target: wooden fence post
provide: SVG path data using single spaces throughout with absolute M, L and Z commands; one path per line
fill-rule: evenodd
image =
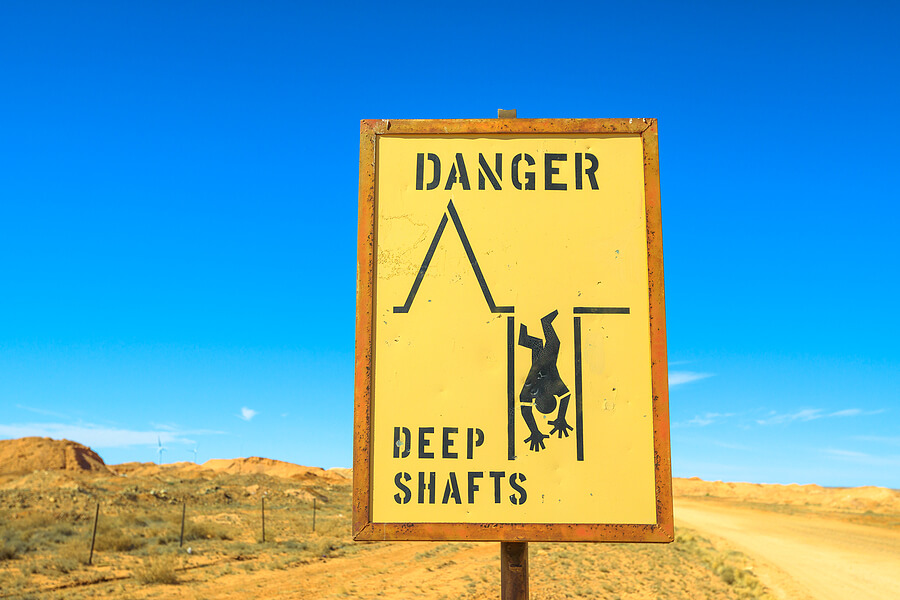
M 186 503 L 186 499 L 183 503 L 183 508 L 181 520 L 180 536 L 179 547 L 183 547 L 184 531 L 185 523 Z
M 264 544 L 266 540 L 265 525 L 265 493 L 262 498 L 261 507 L 262 505 L 262 513 L 261 511 L 262 517 L 262 541 Z
M 92 535 L 88 565 L 92 565 L 92 559 L 94 551 L 96 534 L 97 530 L 99 515 L 99 511 L 100 505 L 98 501 L 96 508 L 95 516 L 93 527 Z

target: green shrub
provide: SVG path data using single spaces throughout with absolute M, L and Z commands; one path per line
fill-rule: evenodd
M 352 543 L 345 539 L 332 537 L 321 537 L 315 536 L 300 542 L 297 548 L 302 554 L 318 558 L 330 558 L 340 556 L 343 552 L 344 548 Z
M 16 558 L 24 552 L 26 546 L 20 541 L 16 541 L 6 540 L 0 543 L 0 561 L 12 560 Z
M 100 551 L 109 551 L 126 552 L 138 548 L 143 544 L 143 540 L 126 534 L 120 529 L 107 529 L 101 532 L 98 531 L 95 543 L 95 550 Z
M 229 530 L 223 525 L 206 521 L 200 522 L 189 521 L 185 523 L 184 540 L 212 539 L 228 540 L 232 539 Z
M 319 519 L 316 525 L 316 533 L 325 536 L 344 536 L 350 534 L 350 529 L 349 522 L 343 519 L 337 518 L 328 518 L 326 519 Z
M 89 547 L 82 541 L 80 542 L 72 542 L 61 545 L 54 549 L 54 554 L 43 564 L 48 567 L 62 574 L 70 573 L 87 564 L 89 556 Z
M 33 530 L 45 528 L 56 523 L 57 519 L 52 514 L 45 512 L 34 512 L 17 519 L 13 519 L 13 521 L 19 529 L 26 530 Z
M 736 577 L 734 567 L 726 565 L 720 569 L 718 574 L 721 579 L 727 584 L 732 585 L 735 583 Z
M 83 565 L 87 565 L 90 553 L 88 544 L 81 540 L 67 543 L 59 546 L 55 549 L 54 554 L 49 560 L 48 565 L 55 570 L 64 574 L 69 573 L 78 569 Z
M 138 514 L 133 512 L 131 513 L 126 513 L 121 516 L 121 521 L 127 526 L 143 528 L 149 526 L 150 521 L 146 514 Z

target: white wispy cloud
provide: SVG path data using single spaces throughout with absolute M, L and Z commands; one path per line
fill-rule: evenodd
M 179 430 L 179 428 L 177 425 L 168 423 L 162 423 L 150 422 L 151 426 L 157 430 L 175 432 Z
M 675 423 L 672 426 L 679 427 L 702 427 L 707 426 L 735 415 L 734 413 L 720 413 L 708 412 L 701 415 L 698 415 L 689 420 Z
M 245 421 L 249 421 L 259 413 L 254 410 L 247 407 L 242 407 L 240 415 L 237 416 Z
M 839 449 L 828 448 L 823 450 L 824 453 L 834 456 L 857 459 L 864 458 L 871 458 L 872 455 L 862 452 Z
M 772 411 L 764 418 L 756 420 L 757 424 L 762 425 L 769 425 L 794 422 L 797 421 L 808 421 L 818 419 L 823 417 L 824 413 L 822 409 L 803 409 L 792 413 L 779 413 Z
M 712 444 L 716 446 L 728 449 L 744 451 L 749 451 L 751 452 L 756 451 L 756 448 L 744 445 L 726 442 L 717 441 L 713 441 Z
M 900 446 L 900 436 L 878 436 L 864 435 L 862 436 L 852 436 L 851 439 L 861 441 L 880 443 L 890 445 Z
M 857 416 L 863 414 L 863 410 L 856 408 L 850 409 L 845 409 L 834 412 L 827 416 L 834 417 Z
M 669 371 L 668 378 L 670 387 L 684 384 L 704 379 L 712 376 L 714 374 L 689 371 Z
M 835 418 L 876 415 L 885 412 L 884 409 L 866 411 L 861 409 L 855 408 L 844 409 L 836 411 L 827 411 L 823 409 L 806 408 L 790 413 L 779 413 L 772 411 L 765 417 L 761 419 L 757 419 L 756 423 L 760 425 L 770 425 L 783 424 L 795 422 L 804 422 L 827 418 Z
M 892 455 L 884 456 L 849 450 L 832 448 L 826 448 L 821 450 L 822 453 L 830 457 L 851 462 L 869 465 L 882 466 L 900 466 L 900 456 Z
M 45 416 L 50 416 L 55 418 L 66 419 L 71 419 L 68 415 L 48 410 L 43 409 L 38 407 L 32 407 L 19 404 L 14 405 L 20 409 Z
M 60 423 L 27 423 L 23 424 L 0 424 L 0 437 L 7 438 L 32 437 L 48 437 L 56 439 L 68 439 L 95 448 L 118 448 L 141 445 L 157 445 L 157 438 L 165 444 L 194 444 L 195 441 L 186 436 L 197 435 L 221 434 L 225 432 L 206 430 L 185 430 L 181 431 L 163 430 L 138 430 L 83 423 L 76 424 Z

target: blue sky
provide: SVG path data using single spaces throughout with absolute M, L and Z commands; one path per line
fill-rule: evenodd
M 488 3 L 422 4 L 231 2 L 75 3 L 28 1 L 0 5 L 0 438 L 39 435 L 73 438 L 96 448 L 108 462 L 155 459 L 158 436 L 167 448 L 164 460 L 259 455 L 323 467 L 350 466 L 359 119 L 494 117 L 498 108 L 517 108 L 520 117 L 657 117 L 659 121 L 674 474 L 762 482 L 900 486 L 900 327 L 897 320 L 898 123 L 900 46 L 896 44 L 897 7 L 891 3 L 522 3 L 494 8 Z

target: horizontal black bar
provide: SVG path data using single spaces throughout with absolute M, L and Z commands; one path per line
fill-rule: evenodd
M 630 308 L 626 307 L 574 307 L 573 310 L 574 314 L 630 314 Z

